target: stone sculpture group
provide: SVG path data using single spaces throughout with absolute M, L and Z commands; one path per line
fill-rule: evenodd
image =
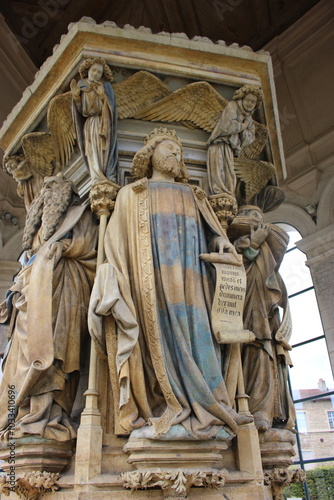
M 49 132 L 25 135 L 23 154 L 4 158 L 4 166 L 19 184 L 19 192 L 25 199 L 27 217 L 24 235 L 24 264 L 0 309 L 1 321 L 9 324 L 9 343 L 3 360 L 0 390 L 0 439 L 4 446 L 8 443 L 10 427 L 7 407 L 8 387 L 15 386 L 15 431 L 17 439 L 32 436 L 41 440 L 72 441 L 76 435 L 76 425 L 71 416 L 82 365 L 81 350 L 89 331 L 96 350 L 116 370 L 111 385 L 115 403 L 118 434 L 132 438 L 187 440 L 232 439 L 241 427 L 254 423 L 260 434 L 276 429 L 293 430 L 295 417 L 287 383 L 291 329 L 286 290 L 278 271 L 287 246 L 287 235 L 279 227 L 263 222 L 264 213 L 284 200 L 276 181 L 273 165 L 257 159 L 267 139 L 266 125 L 255 122 L 252 116 L 263 100 L 261 88 L 248 84 L 236 91 L 232 101 L 227 103 L 207 82 L 192 83 L 172 93 L 161 81 L 145 72 L 139 72 L 113 88 L 111 69 L 102 59 L 88 59 L 81 64 L 79 83 L 72 79 L 70 92 L 54 99 L 49 108 Z M 119 189 L 114 209 L 104 237 L 105 261 L 96 271 L 97 222 L 87 205 L 80 200 L 71 182 L 60 173 L 72 153 L 75 135 L 80 152 L 93 184 L 107 180 L 118 183 L 117 102 L 119 117 L 189 123 L 209 132 L 207 159 L 209 194 L 191 183 L 184 161 L 182 144 L 174 130 L 162 127 L 153 130 L 133 159 L 131 175 L 134 182 Z M 213 331 L 211 310 L 216 283 L 214 263 L 217 258 L 247 274 L 242 326 L 252 334 L 233 357 L 231 345 L 219 343 Z M 71 119 L 68 143 L 51 110 L 56 108 Z M 237 378 L 249 397 L 249 413 L 241 411 L 236 400 Z M 50 155 L 41 163 L 37 148 L 32 155 L 31 145 L 37 141 Z M 139 79 L 142 84 L 142 96 L 135 101 L 125 97 L 134 95 Z M 233 308 L 233 279 L 229 296 L 222 307 Z M 222 199 L 232 200 L 231 211 L 222 212 Z M 180 102 L 185 103 L 176 120 L 175 110 L 180 109 Z M 193 112 L 195 100 L 202 116 Z M 279 305 L 285 311 L 282 319 L 279 314 Z M 202 97 L 207 104 L 206 110 L 201 105 Z M 239 358 L 237 369 L 233 365 Z

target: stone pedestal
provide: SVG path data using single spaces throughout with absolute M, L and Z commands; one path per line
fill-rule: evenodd
M 35 471 L 55 473 L 60 472 L 68 466 L 72 457 L 74 450 L 74 441 L 59 442 L 51 440 L 47 440 L 31 436 L 22 438 L 10 440 L 8 444 L 0 446 L 0 460 L 5 461 L 0 465 L 8 476 L 14 468 L 17 476 Z
M 231 439 L 225 431 L 221 432 L 226 435 L 223 439 L 198 441 L 186 437 L 180 440 L 176 439 L 176 432 L 186 434 L 183 426 L 176 426 L 169 431 L 170 435 L 169 439 L 148 439 L 144 437 L 137 437 L 140 432 L 134 430 L 123 450 L 130 454 L 128 461 L 136 470 L 122 474 L 123 486 L 133 490 L 159 487 L 163 490 L 164 498 L 170 498 L 179 499 L 188 498 L 188 492 L 192 486 L 202 487 L 206 488 L 224 486 L 229 474 L 224 467 L 229 461 L 229 466 L 233 468 L 233 456 L 229 450 L 231 446 Z M 144 429 L 144 433 L 149 430 L 151 429 Z
M 123 449 L 129 454 L 128 462 L 138 470 L 153 468 L 201 469 L 221 469 L 227 465 L 233 466 L 233 458 L 231 450 L 226 441 L 213 441 L 209 440 L 201 441 L 165 441 L 146 439 L 130 439 Z
M 296 454 L 293 448 L 296 442 L 295 434 L 288 430 L 282 429 L 271 429 L 263 433 L 259 433 L 262 464 L 264 470 L 271 470 L 275 468 L 286 468 L 292 464 L 292 457 Z

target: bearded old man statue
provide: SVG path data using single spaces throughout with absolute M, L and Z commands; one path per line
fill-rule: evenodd
M 100 267 L 91 297 L 89 316 L 90 331 L 101 355 L 108 351 L 109 363 L 115 363 L 119 380 L 113 394 L 118 400 L 119 421 L 125 435 L 136 429 L 135 435 L 157 438 L 164 435 L 176 424 L 182 436 L 199 439 L 215 438 L 224 427 L 231 436 L 237 431 L 238 425 L 250 422 L 253 418 L 238 415 L 231 407 L 221 370 L 220 349 L 212 333 L 210 318 L 212 283 L 206 264 L 200 259 L 200 254 L 207 252 L 208 244 L 220 251 L 234 251 L 201 189 L 187 184 L 187 172 L 183 161 L 182 146 L 174 131 L 156 128 L 146 139 L 144 147 L 135 154 L 131 175 L 139 180 L 121 189 L 106 233 L 105 246 L 107 262 Z M 112 319 L 116 323 L 117 341 L 113 360 L 108 349 Z M 151 427 L 143 429 L 148 423 Z
M 80 347 L 86 330 L 86 313 L 96 265 L 96 227 L 89 209 L 76 203 L 71 182 L 59 176 L 45 178 L 44 187 L 31 204 L 27 217 L 23 239 L 26 261 L 0 310 L 2 323 L 10 320 L 10 341 L 3 363 L 3 370 L 0 388 L 0 437 L 4 443 L 8 438 L 8 388 L 14 389 L 16 406 L 15 438 L 33 435 L 40 438 L 67 441 L 75 437 L 75 429 L 71 422 L 70 415 L 76 392 L 80 367 Z

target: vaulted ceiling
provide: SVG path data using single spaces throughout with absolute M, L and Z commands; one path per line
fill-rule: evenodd
M 214 41 L 223 40 L 228 44 L 236 42 L 242 45 L 248 45 L 254 50 L 260 49 L 273 38 L 281 33 L 316 4 L 320 0 L 166 0 L 9 0 L 1 0 L 0 11 L 8 25 L 36 66 L 40 67 L 44 61 L 52 52 L 53 46 L 58 43 L 62 34 L 66 33 L 68 24 L 79 20 L 84 16 L 92 17 L 98 24 L 107 20 L 113 21 L 120 27 L 129 24 L 134 27 L 145 26 L 150 28 L 154 34 L 162 31 L 171 32 L 184 32 L 191 38 L 197 35 L 208 37 Z

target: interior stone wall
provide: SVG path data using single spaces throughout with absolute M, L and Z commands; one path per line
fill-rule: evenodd
M 281 35 L 273 40 L 265 48 L 272 54 L 274 74 L 287 171 L 287 177 L 281 184 L 287 195 L 286 202 L 276 210 L 266 216 L 269 222 L 286 222 L 295 227 L 304 238 L 296 245 L 307 255 L 307 264 L 310 268 L 313 280 L 333 371 L 334 371 L 334 312 L 333 299 L 334 291 L 334 176 L 334 119 L 330 104 L 334 77 L 334 3 L 323 0 L 319 3 L 303 17 Z

